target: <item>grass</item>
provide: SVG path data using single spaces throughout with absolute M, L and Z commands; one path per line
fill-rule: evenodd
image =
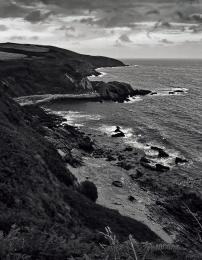
M 111 231 L 110 227 L 106 227 L 104 232 L 100 232 L 104 239 L 102 244 L 97 245 L 97 246 L 84 243 L 82 237 L 79 238 L 67 240 L 63 237 L 58 236 L 56 233 L 46 233 L 35 230 L 31 230 L 24 228 L 24 230 L 20 230 L 17 226 L 13 225 L 9 233 L 5 235 L 0 231 L 0 259 L 3 260 L 69 260 L 67 259 L 75 260 L 79 259 L 86 260 L 100 259 L 101 260 L 198 260 L 202 259 L 202 254 L 196 255 L 181 248 L 173 244 L 158 244 L 146 242 L 141 243 L 134 239 L 134 237 L 130 234 L 128 240 L 122 243 L 118 240 L 115 234 Z

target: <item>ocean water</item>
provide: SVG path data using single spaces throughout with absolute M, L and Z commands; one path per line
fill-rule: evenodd
M 90 129 L 96 132 L 104 133 L 111 135 L 117 125 L 121 126 L 122 130 L 126 133 L 126 137 L 120 140 L 140 149 L 144 150 L 146 154 L 155 160 L 155 152 L 150 149 L 151 144 L 162 148 L 169 153 L 169 158 L 158 160 L 165 165 L 169 165 L 175 172 L 176 168 L 182 172 L 190 176 L 200 178 L 202 174 L 202 61 L 198 60 L 124 60 L 124 62 L 130 66 L 125 67 L 107 68 L 101 68 L 97 70 L 103 73 L 100 77 L 90 77 L 90 80 L 119 81 L 130 83 L 134 88 L 147 89 L 157 92 L 157 95 L 151 95 L 144 97 L 131 98 L 130 102 L 121 103 L 107 102 L 102 103 L 96 102 L 84 102 L 70 103 L 66 101 L 55 103 L 48 107 L 67 118 L 67 122 L 83 129 Z M 190 162 L 180 166 L 175 166 L 174 160 L 177 156 L 185 158 Z M 183 89 L 183 93 L 178 93 L 170 96 L 169 91 L 179 90 Z

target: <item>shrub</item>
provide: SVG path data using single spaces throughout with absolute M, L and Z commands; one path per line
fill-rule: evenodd
M 85 181 L 81 183 L 80 186 L 80 192 L 88 198 L 94 202 L 97 200 L 98 196 L 97 188 L 95 184 L 93 182 L 87 181 Z

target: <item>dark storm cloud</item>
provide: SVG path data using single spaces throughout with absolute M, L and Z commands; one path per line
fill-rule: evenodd
M 21 17 L 30 22 L 35 23 L 46 20 L 52 12 L 55 16 L 60 15 L 66 16 L 69 15 L 90 15 L 94 17 L 87 17 L 80 20 L 80 22 L 90 25 L 93 25 L 105 28 L 122 27 L 127 27 L 132 28 L 135 22 L 150 21 L 161 21 L 166 23 L 168 21 L 189 22 L 202 23 L 202 17 L 200 12 L 202 12 L 202 0 L 125 0 L 59 0 L 7 0 L 9 1 L 3 0 L 3 3 L 0 3 L 0 17 Z M 46 10 L 45 14 L 41 12 L 41 6 Z
M 23 7 L 18 4 L 13 3 L 9 1 L 6 1 L 2 0 L 4 1 L 0 2 L 0 16 L 1 18 L 16 17 L 21 17 L 27 12 L 27 8 L 25 7 Z

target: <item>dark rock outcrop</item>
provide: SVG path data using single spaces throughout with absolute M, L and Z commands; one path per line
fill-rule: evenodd
M 188 160 L 178 157 L 176 157 L 175 162 L 175 164 L 181 164 L 189 162 L 188 161 Z
M 111 100 L 121 102 L 125 101 L 129 96 L 133 96 L 134 95 L 134 91 L 132 87 L 128 84 L 127 83 L 119 82 L 113 81 L 115 82 L 110 82 L 106 83 L 101 81 L 93 81 L 92 83 L 94 91 L 98 92 L 103 100 Z
M 156 167 L 156 171 L 161 172 L 169 171 L 171 169 L 169 167 L 161 164 L 156 164 L 155 169 Z
M 125 134 L 124 133 L 120 131 L 121 132 L 116 133 L 110 136 L 115 137 L 125 137 Z
M 161 148 L 155 146 L 151 146 L 151 149 L 158 152 L 158 157 L 161 158 L 168 158 L 169 156 L 169 154 L 167 153 Z

